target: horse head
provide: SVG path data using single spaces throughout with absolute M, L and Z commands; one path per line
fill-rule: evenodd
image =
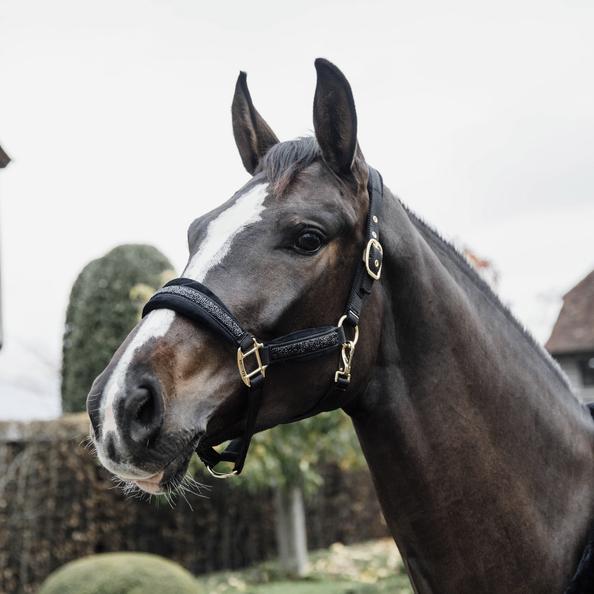
M 317 80 L 313 113 L 315 136 L 281 143 L 253 105 L 243 72 L 239 76 L 232 105 L 233 132 L 243 164 L 253 178 L 226 203 L 194 221 L 188 230 L 189 260 L 182 276 L 209 288 L 251 335 L 264 343 L 307 328 L 336 326 L 343 313 L 366 242 L 365 229 L 369 206 L 368 168 L 357 142 L 357 119 L 350 85 L 344 76 L 331 62 L 316 60 Z M 97 454 L 107 470 L 153 494 L 175 489 L 183 479 L 193 452 L 240 436 L 245 426 L 248 406 L 244 383 L 238 371 L 236 349 L 209 327 L 169 308 L 151 310 L 133 330 L 92 386 L 87 403 Z M 337 350 L 315 357 L 286 363 L 269 368 L 254 429 L 260 431 L 298 418 L 314 408 L 334 380 L 340 358 Z M 361 312 L 360 335 L 351 384 L 324 403 L 325 411 L 344 406 L 358 394 L 369 376 L 378 349 L 381 319 L 380 292 L 374 291 Z

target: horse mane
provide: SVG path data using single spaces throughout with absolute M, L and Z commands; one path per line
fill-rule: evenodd
M 481 277 L 467 259 L 452 243 L 447 240 L 433 227 L 414 213 L 400 201 L 411 221 L 427 240 L 445 254 L 457 267 L 470 280 L 495 308 L 499 310 L 506 318 L 520 333 L 558 378 L 567 388 L 573 396 L 577 398 L 575 391 L 568 378 L 557 362 L 534 337 L 531 333 L 516 317 L 493 290 L 491 286 Z
M 269 182 L 269 189 L 280 197 L 284 195 L 294 182 L 298 174 L 320 156 L 320 148 L 314 136 L 303 136 L 296 139 L 276 144 L 266 153 L 261 161 L 256 173 L 264 172 Z

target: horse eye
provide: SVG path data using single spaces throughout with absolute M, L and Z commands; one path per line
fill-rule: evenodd
M 307 231 L 300 236 L 294 243 L 294 247 L 302 251 L 309 253 L 316 252 L 320 248 L 322 244 L 322 240 L 320 236 L 313 232 Z

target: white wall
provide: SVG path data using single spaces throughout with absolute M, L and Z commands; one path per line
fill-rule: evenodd
M 568 377 L 576 392 L 584 402 L 594 402 L 594 386 L 584 386 L 582 380 L 582 376 L 576 359 L 565 358 L 558 360 L 559 364 Z

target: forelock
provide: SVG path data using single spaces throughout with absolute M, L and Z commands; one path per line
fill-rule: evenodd
M 269 184 L 269 190 L 281 197 L 291 186 L 299 173 L 314 161 L 320 154 L 320 148 L 314 136 L 306 136 L 289 141 L 276 144 L 264 156 L 258 169 L 266 174 Z

